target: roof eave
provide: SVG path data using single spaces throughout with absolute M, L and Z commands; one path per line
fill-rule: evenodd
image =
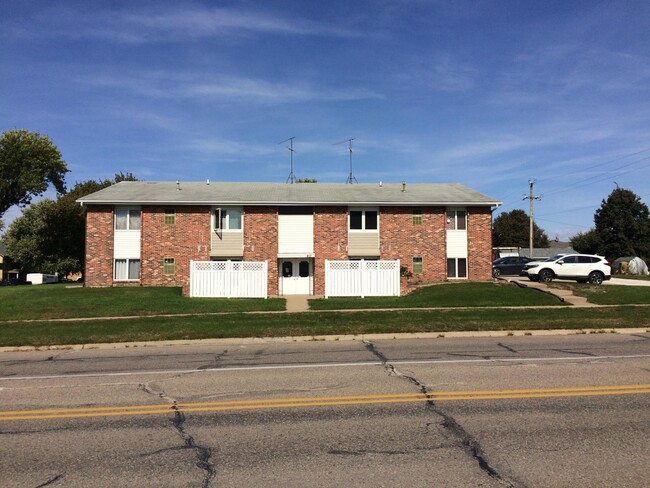
M 166 200 L 146 201 L 120 200 L 88 200 L 80 199 L 76 201 L 82 205 L 181 205 L 185 206 L 194 205 L 235 205 L 258 206 L 328 206 L 332 205 L 349 206 L 412 206 L 416 205 L 427 206 L 497 206 L 503 202 L 495 201 L 415 201 L 399 202 L 377 201 L 273 201 L 266 202 L 232 200 L 234 201 L 170 201 Z

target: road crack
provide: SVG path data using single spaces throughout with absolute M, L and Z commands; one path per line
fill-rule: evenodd
M 488 476 L 498 481 L 504 486 L 511 488 L 523 488 L 523 484 L 514 482 L 508 479 L 497 471 L 489 462 L 478 441 L 471 436 L 453 417 L 445 412 L 435 404 L 433 397 L 433 393 L 428 391 L 427 387 L 416 378 L 412 376 L 400 372 L 381 351 L 376 348 L 375 344 L 370 341 L 364 340 L 363 343 L 366 349 L 379 359 L 390 376 L 396 376 L 408 381 L 419 389 L 428 399 L 425 403 L 427 407 L 442 418 L 440 425 L 455 437 L 463 448 L 478 464 L 481 470 L 485 472 Z M 427 424 L 426 430 L 429 430 L 430 424 Z
M 219 367 L 219 363 L 222 358 L 228 354 L 228 350 L 226 349 L 219 353 L 215 354 L 213 359 L 212 362 L 206 365 L 200 366 L 196 369 L 200 370 L 211 369 L 218 367 Z
M 57 474 L 57 475 L 43 483 L 36 486 L 36 488 L 40 488 L 52 485 L 53 484 L 60 480 L 64 477 L 64 474 Z
M 499 346 L 513 353 L 518 354 L 518 351 L 511 347 L 500 342 L 496 344 Z
M 186 419 L 185 414 L 178 409 L 177 400 L 166 394 L 163 389 L 154 383 L 150 382 L 139 385 L 142 390 L 147 393 L 158 397 L 167 401 L 172 404 L 171 408 L 174 412 L 174 417 L 172 420 L 172 424 L 180 438 L 182 439 L 183 445 L 179 447 L 163 449 L 147 455 L 150 455 L 170 450 L 181 449 L 188 449 L 193 450 L 197 458 L 195 465 L 205 472 L 202 483 L 202 488 L 208 488 L 212 482 L 216 477 L 217 471 L 215 465 L 211 460 L 212 452 L 212 448 L 198 445 L 193 436 L 186 430 L 185 425 Z

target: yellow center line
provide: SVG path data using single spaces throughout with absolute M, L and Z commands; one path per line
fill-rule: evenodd
M 400 403 L 435 401 L 486 400 L 538 398 L 592 396 L 642 394 L 650 394 L 650 384 L 564 388 L 501 390 L 490 390 L 389 394 L 271 399 L 184 403 L 174 405 L 170 404 L 51 409 L 0 411 L 0 421 L 21 420 L 37 420 L 59 418 L 72 418 L 167 414 L 177 411 L 184 412 L 226 411 L 325 406 Z

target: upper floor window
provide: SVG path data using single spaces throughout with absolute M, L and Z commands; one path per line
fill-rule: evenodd
M 418 208 L 414 208 L 412 211 L 412 215 L 411 220 L 413 225 L 421 225 L 423 224 L 423 220 L 422 209 Z
M 216 231 L 231 230 L 242 230 L 243 226 L 243 210 L 240 208 L 216 208 L 214 214 L 214 228 Z
M 446 230 L 466 230 L 467 228 L 466 222 L 467 218 L 466 211 L 462 210 L 450 210 L 446 212 Z
M 164 223 L 167 225 L 175 225 L 176 212 L 175 209 L 165 209 L 164 212 Z
M 349 230 L 378 230 L 379 218 L 379 212 L 375 209 L 357 209 L 349 211 Z
M 141 227 L 141 214 L 140 209 L 121 207 L 115 207 L 115 230 L 139 230 Z

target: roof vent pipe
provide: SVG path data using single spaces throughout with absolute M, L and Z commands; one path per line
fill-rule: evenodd
M 406 190 L 406 184 L 403 180 L 402 185 L 402 190 L 400 191 L 405 192 Z
M 180 185 L 180 181 L 177 180 L 176 183 L 177 187 L 177 191 L 181 191 Z
M 210 185 L 210 181 L 208 178 L 206 181 L 206 185 Z
M 383 187 L 383 184 L 381 180 L 379 183 L 379 187 Z

